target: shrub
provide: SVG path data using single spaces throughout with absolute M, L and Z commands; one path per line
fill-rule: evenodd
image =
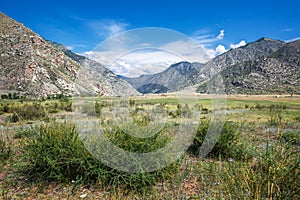
M 4 104 L 3 107 L 3 112 L 5 113 L 9 113 L 10 109 L 8 104 Z
M 267 107 L 265 105 L 257 104 L 256 104 L 255 108 L 259 110 L 262 110 L 263 109 Z
M 283 119 L 281 111 L 277 110 L 270 110 L 270 119 L 268 119 L 268 125 L 271 126 L 278 126 L 282 125 L 282 117 Z
M 4 107 L 2 103 L 0 103 L 0 114 L 1 116 L 4 112 Z
M 9 159 L 10 155 L 11 155 L 11 151 L 12 151 L 10 146 L 1 136 L 0 139 L 0 159 L 1 163 L 8 159 Z
M 156 181 L 160 181 L 164 178 L 170 177 L 176 168 L 172 165 L 164 169 L 152 172 L 139 174 L 132 174 L 119 171 L 108 167 L 100 162 L 90 154 L 81 141 L 73 124 L 59 123 L 54 123 L 30 129 L 34 132 L 26 141 L 24 146 L 25 160 L 29 163 L 26 167 L 25 172 L 31 180 L 38 177 L 42 180 L 57 181 L 68 182 L 75 180 L 80 183 L 90 184 L 99 182 L 112 186 L 123 186 L 138 189 L 151 185 Z M 123 144 L 127 144 L 123 134 L 119 133 L 114 136 L 114 141 L 120 145 Z
M 280 134 L 279 139 L 280 142 L 284 144 L 296 145 L 300 145 L 300 133 L 295 131 L 287 131 L 289 132 L 284 132 Z
M 25 104 L 22 106 L 20 106 L 15 110 L 16 114 L 24 120 L 34 120 L 38 119 L 39 120 L 46 117 L 47 115 L 45 109 L 41 103 L 34 102 L 31 104 Z
M 26 138 L 30 136 L 31 136 L 32 132 L 33 133 L 31 129 L 32 128 L 19 128 L 21 129 L 17 129 L 15 132 L 14 138 L 17 139 Z
M 127 133 L 123 130 L 116 126 L 117 127 L 110 128 L 106 131 L 106 135 L 110 140 L 113 143 L 119 147 L 127 151 L 134 152 L 144 153 L 148 152 L 152 152 L 162 148 L 171 141 L 171 137 L 169 136 L 167 132 L 167 128 L 163 128 L 157 133 L 153 136 L 148 138 L 140 138 L 132 136 Z M 138 128 L 132 126 L 131 125 L 131 129 L 134 128 Z M 126 127 L 127 131 L 130 127 Z
M 294 120 L 298 122 L 300 122 L 300 116 L 296 116 L 295 118 L 294 116 Z
M 250 152 L 248 152 L 249 148 L 246 144 L 241 142 L 240 139 L 240 134 L 237 130 L 237 125 L 232 123 L 233 122 L 225 122 L 224 126 L 218 138 L 216 143 L 212 149 L 209 154 L 209 156 L 213 157 L 232 158 L 241 159 L 249 157 L 251 157 Z M 210 123 L 209 121 L 202 121 L 198 128 L 197 133 L 194 140 L 192 145 L 189 148 L 189 152 L 195 155 L 198 155 L 199 153 L 200 148 L 204 141 L 206 137 L 208 137 L 208 141 L 208 142 L 213 141 L 212 142 L 216 139 L 214 138 L 209 138 L 212 136 L 207 136 L 208 129 L 209 129 Z
M 8 119 L 9 119 L 9 122 L 14 123 L 21 121 L 20 120 L 20 118 L 18 114 L 17 113 L 13 113 Z

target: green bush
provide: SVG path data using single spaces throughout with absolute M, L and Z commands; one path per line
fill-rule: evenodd
M 298 122 L 300 122 L 300 116 L 296 116 L 295 118 L 294 116 L 294 120 Z
M 240 134 L 237 130 L 237 125 L 232 123 L 233 122 L 225 122 L 224 126 L 218 138 L 216 143 L 210 152 L 208 156 L 217 158 L 221 157 L 222 158 L 231 158 L 242 159 L 246 158 L 251 157 L 251 154 L 250 154 L 248 145 L 244 142 L 244 143 L 240 141 Z M 210 125 L 210 121 L 202 121 L 198 128 L 197 133 L 194 139 L 193 143 L 189 148 L 189 152 L 195 155 L 198 155 L 199 153 L 200 148 L 204 141 L 206 137 L 206 136 L 208 137 L 208 142 L 213 141 L 215 141 L 215 138 L 209 138 L 210 136 L 207 136 L 207 133 Z
M 285 144 L 296 145 L 300 146 L 300 133 L 295 131 L 287 131 L 289 132 L 284 132 L 280 134 L 279 139 L 281 143 Z
M 106 135 L 110 140 L 113 143 L 117 146 L 127 151 L 140 153 L 153 152 L 164 147 L 165 146 L 171 141 L 171 138 L 169 134 L 168 136 L 167 128 L 162 129 L 157 133 L 154 136 L 146 138 L 140 138 L 132 136 L 125 132 L 123 130 L 116 126 L 117 127 L 110 128 L 106 131 Z
M 270 119 L 268 119 L 268 122 L 267 122 L 269 126 L 278 126 L 282 125 L 283 121 L 283 119 L 282 121 L 283 117 L 282 114 L 280 110 L 270 110 Z
M 31 129 L 32 128 L 19 128 L 21 129 L 17 129 L 15 132 L 14 138 L 17 139 L 27 138 L 27 137 L 31 136 L 32 132 L 33 133 Z
M 30 129 L 32 132 L 31 137 L 27 138 L 24 146 L 25 158 L 28 164 L 25 170 L 26 175 L 32 180 L 38 178 L 42 180 L 68 182 L 74 180 L 81 183 L 90 184 L 100 182 L 107 185 L 114 186 L 123 186 L 138 189 L 151 185 L 155 182 L 171 176 L 177 168 L 175 164 L 160 170 L 152 172 L 139 174 L 132 174 L 119 171 L 108 167 L 99 162 L 96 158 L 92 156 L 82 143 L 73 124 L 59 123 L 54 123 Z M 120 141 L 125 142 L 124 135 L 118 135 L 122 133 L 119 133 L 114 136 L 114 142 L 118 143 Z
M 4 106 L 1 102 L 0 104 L 0 114 L 1 116 L 4 112 Z
M 10 146 L 1 136 L 0 139 L 0 159 L 1 163 L 8 159 L 9 159 L 10 156 L 12 151 Z
M 256 104 L 255 108 L 259 110 L 265 109 L 267 107 L 265 105 L 257 104 Z
M 10 117 L 9 115 L 8 121 L 9 119 L 9 122 L 14 123 L 16 123 L 20 121 L 20 117 L 19 116 L 17 113 L 13 113 Z

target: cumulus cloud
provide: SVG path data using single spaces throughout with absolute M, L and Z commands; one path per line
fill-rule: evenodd
M 106 40 L 101 43 L 91 51 L 83 53 L 88 57 L 102 64 L 110 69 L 117 74 L 127 76 L 138 76 L 143 74 L 156 73 L 163 71 L 172 64 L 182 61 L 205 63 L 216 55 L 215 49 L 205 47 L 205 45 L 197 43 L 196 41 L 177 32 L 172 30 L 157 28 L 144 28 L 142 29 L 135 29 L 131 31 L 123 32 Z M 216 35 L 213 39 L 216 40 Z
M 160 72 L 166 69 L 172 64 L 183 61 L 204 63 L 215 57 L 228 51 L 224 45 L 218 44 L 224 37 L 225 31 L 221 29 L 218 35 L 209 34 L 205 33 L 201 36 L 199 32 L 191 38 L 186 37 L 181 34 L 164 29 L 159 29 L 146 28 L 142 29 L 135 29 L 132 31 L 127 31 L 112 37 L 102 42 L 101 44 L 91 51 L 85 52 L 84 55 L 104 65 L 117 74 L 129 77 L 137 77 L 144 74 L 151 74 Z M 110 36 L 126 29 L 127 25 L 125 24 L 121 25 L 116 23 L 109 23 L 102 26 L 102 30 L 106 30 Z M 246 45 L 246 41 L 242 40 L 237 44 L 231 44 L 230 47 L 235 48 Z
M 230 48 L 235 49 L 246 45 L 246 41 L 245 40 L 241 40 L 238 44 L 230 44 Z
M 215 48 L 217 49 L 215 50 L 217 54 L 222 54 L 226 52 L 227 51 L 224 45 L 219 45 Z
M 113 62 L 109 67 L 111 70 L 118 74 L 122 74 L 123 76 L 132 77 L 137 77 L 143 74 L 149 74 L 158 73 L 166 69 L 172 64 L 182 61 L 184 60 L 179 57 L 171 53 L 159 50 L 140 50 L 142 51 L 137 51 L 131 52 L 121 57 Z
M 121 75 L 129 77 L 137 77 L 144 74 L 149 74 L 158 73 L 166 69 L 172 64 L 184 61 L 205 63 L 206 62 L 215 56 L 214 50 L 206 49 L 200 45 L 194 42 L 182 40 L 178 40 L 167 43 L 159 45 L 155 48 L 149 48 L 150 44 L 142 43 L 139 45 L 143 48 L 139 48 L 135 49 L 132 45 L 125 46 L 127 45 L 123 44 L 120 50 L 118 47 L 117 50 L 114 45 L 107 45 L 112 48 L 104 50 L 96 49 L 92 51 L 85 52 L 84 55 L 98 62 L 103 64 L 115 73 Z
M 218 40 L 222 40 L 223 39 L 225 34 L 224 35 L 224 30 L 221 30 L 218 36 L 217 37 Z

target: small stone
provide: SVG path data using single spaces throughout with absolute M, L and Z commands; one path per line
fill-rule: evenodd
M 86 198 L 87 196 L 87 194 L 84 194 L 80 195 L 80 198 Z

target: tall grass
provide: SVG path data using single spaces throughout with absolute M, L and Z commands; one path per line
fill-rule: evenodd
M 216 143 L 210 152 L 208 156 L 214 158 L 228 158 L 243 159 L 247 159 L 252 156 L 251 147 L 244 142 L 246 141 L 241 141 L 241 134 L 238 130 L 239 125 L 232 122 L 226 121 L 224 126 L 218 138 Z M 206 138 L 208 139 L 215 140 L 215 138 L 209 138 L 212 136 L 207 135 L 210 124 L 210 121 L 202 121 L 198 128 L 197 133 L 194 140 L 192 145 L 190 147 L 188 151 L 195 155 L 198 155 L 201 146 Z
M 8 144 L 7 140 L 6 140 L 2 137 L 0 135 L 0 159 L 1 163 L 0 165 L 5 161 L 10 158 L 12 151 L 10 144 Z
M 37 179 L 41 180 L 67 182 L 75 181 L 86 184 L 97 183 L 115 187 L 119 186 L 137 189 L 152 185 L 156 182 L 172 177 L 178 166 L 175 164 L 160 170 L 154 172 L 135 174 L 125 173 L 108 167 L 104 165 L 90 154 L 81 141 L 74 125 L 66 123 L 51 123 L 53 124 L 43 125 L 32 129 L 33 133 L 26 140 L 24 144 L 24 154 L 25 160 L 28 164 L 24 172 L 31 180 Z M 125 140 L 127 140 L 122 133 L 118 132 L 114 136 L 114 142 L 123 145 Z M 127 143 L 130 144 L 128 140 Z
M 220 180 L 222 192 L 228 199 L 299 199 L 300 195 L 299 178 L 300 178 L 299 169 L 300 160 L 299 159 L 299 155 L 296 150 L 286 145 L 280 145 L 275 145 L 266 147 L 264 155 L 257 160 L 249 163 L 248 162 L 240 163 L 241 162 L 224 163 L 219 166 L 219 171 L 214 172 L 218 180 Z

